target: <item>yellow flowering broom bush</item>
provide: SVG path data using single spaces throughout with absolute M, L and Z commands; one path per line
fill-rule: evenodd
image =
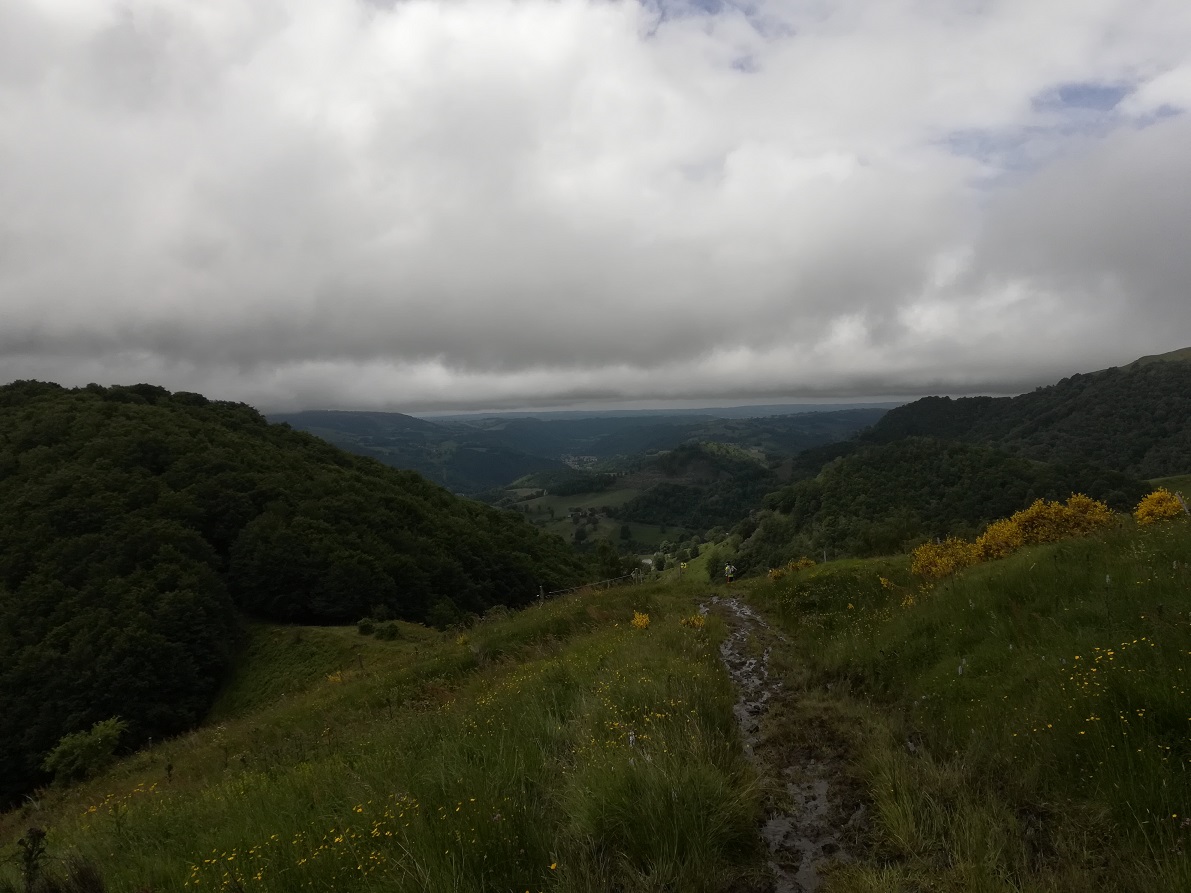
M 1039 499 L 1026 509 L 1017 512 L 1009 518 L 995 521 L 972 543 L 952 537 L 941 543 L 927 543 L 912 552 L 912 573 L 928 580 L 939 580 L 973 564 L 1006 557 L 1025 545 L 1049 543 L 1077 536 L 1087 535 L 1113 523 L 1114 516 L 1106 504 L 1081 494 L 1073 494 L 1065 503 Z M 1175 506 L 1181 507 L 1175 498 Z
M 939 543 L 926 543 L 915 549 L 912 554 L 911 570 L 913 574 L 932 580 L 941 579 L 978 562 L 979 558 L 975 544 L 954 537 L 950 537 Z
M 1012 519 L 1000 519 L 990 524 L 984 532 L 976 540 L 974 544 L 980 561 L 988 561 L 1007 557 L 1025 544 L 1023 533 L 1017 522 Z
M 1138 524 L 1146 525 L 1174 518 L 1184 512 L 1182 504 L 1177 496 L 1165 488 L 1160 488 L 1141 499 L 1133 514 Z
M 803 556 L 799 558 L 791 561 L 783 568 L 773 568 L 768 571 L 768 578 L 772 581 L 776 581 L 782 579 L 787 573 L 791 573 L 806 569 L 815 566 L 816 562 L 808 557 Z

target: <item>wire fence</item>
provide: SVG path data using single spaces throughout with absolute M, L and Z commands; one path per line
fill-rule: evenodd
M 582 584 L 578 586 L 546 592 L 540 589 L 538 598 L 542 600 L 580 591 L 606 589 L 611 587 L 639 582 L 644 579 L 643 575 L 637 572 L 603 580 Z

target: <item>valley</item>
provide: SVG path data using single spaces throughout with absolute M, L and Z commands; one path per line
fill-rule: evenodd
M 874 415 L 742 419 L 636 418 L 599 437 L 592 419 L 568 420 L 547 439 L 537 419 L 501 447 L 520 450 L 532 436 L 565 452 L 472 499 L 456 496 L 418 476 L 266 420 L 250 408 L 148 386 L 72 389 L 23 381 L 1 388 L 0 663 L 7 811 L 0 815 L 0 892 L 151 893 L 168 890 L 658 890 L 861 893 L 889 890 L 1172 890 L 1190 887 L 1185 674 L 1191 672 L 1191 519 L 1176 493 L 1188 493 L 1186 364 L 1164 361 L 1083 376 L 1001 403 L 926 400 Z M 393 439 L 427 430 L 386 416 L 352 421 Z M 782 454 L 774 431 L 812 445 Z M 1131 404 L 1128 424 L 1111 422 L 1116 398 Z M 725 563 L 744 578 L 725 584 Z

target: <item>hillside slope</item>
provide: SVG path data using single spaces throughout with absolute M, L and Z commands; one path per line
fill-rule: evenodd
M 1191 362 L 1146 362 L 1147 358 L 1125 367 L 1067 378 L 1057 384 L 1012 398 L 965 398 L 929 397 L 889 411 L 864 438 L 882 444 L 912 435 L 960 440 L 996 446 L 1029 458 L 1053 462 L 1083 461 L 1146 478 L 1184 473 L 1191 469 Z
M 910 436 L 886 444 L 857 444 L 851 454 L 831 460 L 816 477 L 798 481 L 765 497 L 765 506 L 772 511 L 740 532 L 746 537 L 733 560 L 745 572 L 779 566 L 802 554 L 820 554 L 825 548 L 833 554 L 871 555 L 895 553 L 916 538 L 970 533 L 993 519 L 1003 517 L 1039 498 L 1064 499 L 1074 492 L 1083 492 L 1119 510 L 1130 510 L 1149 488 L 1133 477 L 1082 463 L 1056 465 L 1030 460 L 985 446 Z
M 846 746 L 868 792 L 878 858 L 845 865 L 831 880 L 850 893 L 902 890 L 975 891 L 1183 891 L 1191 889 L 1191 823 L 1185 818 L 1191 787 L 1187 683 L 1191 668 L 1191 518 L 1141 526 L 1125 518 L 1099 535 L 1028 548 L 1010 557 L 973 567 L 932 587 L 910 574 L 907 557 L 828 563 L 753 586 L 752 602 L 789 635 L 800 673 L 792 688 L 803 692 L 801 710 L 788 721 L 790 737 L 830 751 Z
M 677 890 L 707 893 L 745 888 L 762 855 L 756 829 L 758 793 L 736 734 L 731 687 L 719 668 L 720 625 L 680 625 L 694 610 L 690 591 L 626 587 L 547 603 L 509 616 L 487 617 L 461 637 L 455 633 L 385 643 L 349 630 L 257 627 L 232 710 L 221 713 L 220 723 L 149 748 L 82 786 L 53 790 L 0 820 L 0 846 L 10 844 L 31 825 L 49 829 L 47 867 L 57 871 L 63 857 L 82 855 L 105 877 L 109 890 L 154 893 L 190 889 L 273 891 L 323 890 L 482 893 L 498 890 Z M 0 864 L 0 892 L 9 877 L 20 883 L 17 866 Z M 270 696 L 277 678 L 293 679 L 284 698 Z
M 474 494 L 506 483 L 528 474 L 566 468 L 559 460 L 528 453 L 497 441 L 469 426 L 456 423 L 437 423 L 394 412 L 375 412 L 311 410 L 302 412 L 271 414 L 270 419 L 316 435 L 350 452 L 372 458 L 392 467 L 415 471 L 452 492 Z
M 540 589 L 570 585 L 585 577 L 584 564 L 560 539 L 545 536 L 517 516 L 454 497 L 418 476 L 347 454 L 315 438 L 268 422 L 251 408 L 146 385 L 68 390 L 52 384 L 18 382 L 0 388 L 0 717 L 0 802 L 43 779 L 40 762 L 61 737 L 117 715 L 129 724 L 128 744 L 183 731 L 201 718 L 229 664 L 237 608 L 256 617 L 289 622 L 352 622 L 379 605 L 400 618 L 442 622 L 498 604 L 525 604 Z
M 1031 547 L 928 586 L 912 575 L 909 556 L 834 562 L 712 591 L 672 572 L 670 582 L 576 595 L 477 623 L 464 635 L 405 630 L 409 638 L 385 643 L 347 629 L 259 626 L 216 725 L 147 748 L 85 784 L 51 790 L 0 818 L 0 847 L 35 827 L 48 829 L 47 870 L 81 856 L 116 890 L 393 891 L 456 893 L 527 889 L 564 892 L 674 890 L 702 893 L 772 889 L 773 842 L 825 841 L 783 866 L 786 874 L 830 859 L 820 889 L 847 893 L 1017 891 L 1148 893 L 1191 889 L 1186 678 L 1190 670 L 1191 530 L 1185 518 L 1144 527 L 1120 519 L 1096 536 Z M 745 702 L 747 688 L 734 692 L 719 660 L 732 654 L 772 683 L 773 698 Z M 766 616 L 766 639 L 742 639 L 723 610 L 728 603 L 742 616 Z M 0 864 L 0 891 L 23 889 L 19 863 Z

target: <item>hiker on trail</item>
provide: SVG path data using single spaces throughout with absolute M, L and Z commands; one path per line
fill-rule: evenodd
M 724 573 L 725 573 L 726 581 L 729 585 L 733 580 L 733 578 L 736 573 L 736 568 L 729 563 L 725 565 Z

